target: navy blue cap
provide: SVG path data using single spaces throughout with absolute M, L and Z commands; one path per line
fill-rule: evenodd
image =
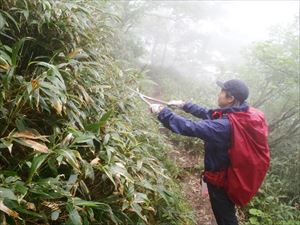
M 218 86 L 219 86 L 224 90 L 228 92 L 238 100 L 241 102 L 245 101 L 248 98 L 249 94 L 249 89 L 246 84 L 242 81 L 237 79 L 231 79 L 233 80 L 229 80 L 223 83 L 224 82 L 218 81 L 216 82 Z

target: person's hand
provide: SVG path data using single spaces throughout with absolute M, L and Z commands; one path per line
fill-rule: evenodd
M 152 104 L 151 103 L 150 108 L 151 113 L 155 114 L 159 114 L 160 112 L 164 107 L 163 105 L 157 104 Z
M 185 103 L 184 101 L 180 100 L 172 100 L 168 102 L 169 107 L 170 106 L 174 106 L 182 109 Z

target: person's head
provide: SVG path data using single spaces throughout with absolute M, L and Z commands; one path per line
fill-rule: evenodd
M 248 97 L 249 93 L 249 89 L 246 84 L 242 81 L 237 79 L 233 79 L 227 81 L 223 83 L 224 82 L 217 81 L 217 85 L 221 87 L 221 90 L 218 96 L 218 106 L 222 108 L 231 106 L 235 105 L 239 105 L 245 101 Z

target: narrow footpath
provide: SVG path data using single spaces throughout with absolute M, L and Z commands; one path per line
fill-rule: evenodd
M 195 151 L 189 151 L 186 149 L 181 149 L 173 145 L 174 149 L 170 153 L 170 157 L 182 171 L 178 179 L 181 184 L 183 188 L 182 190 L 183 194 L 188 202 L 192 206 L 194 213 L 196 219 L 197 225 L 217 225 L 211 208 L 208 195 L 202 195 L 201 191 L 200 178 L 200 171 L 195 170 L 194 168 L 198 168 L 199 164 L 202 159 L 199 153 L 195 153 Z

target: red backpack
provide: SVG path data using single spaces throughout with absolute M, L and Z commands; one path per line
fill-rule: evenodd
M 242 206 L 247 204 L 257 192 L 262 183 L 270 164 L 270 153 L 267 139 L 268 133 L 268 128 L 263 113 L 255 108 L 249 107 L 248 112 L 236 112 L 227 114 L 231 125 L 231 146 L 229 150 L 230 165 L 226 174 L 225 185 L 225 189 L 230 199 L 236 204 Z

